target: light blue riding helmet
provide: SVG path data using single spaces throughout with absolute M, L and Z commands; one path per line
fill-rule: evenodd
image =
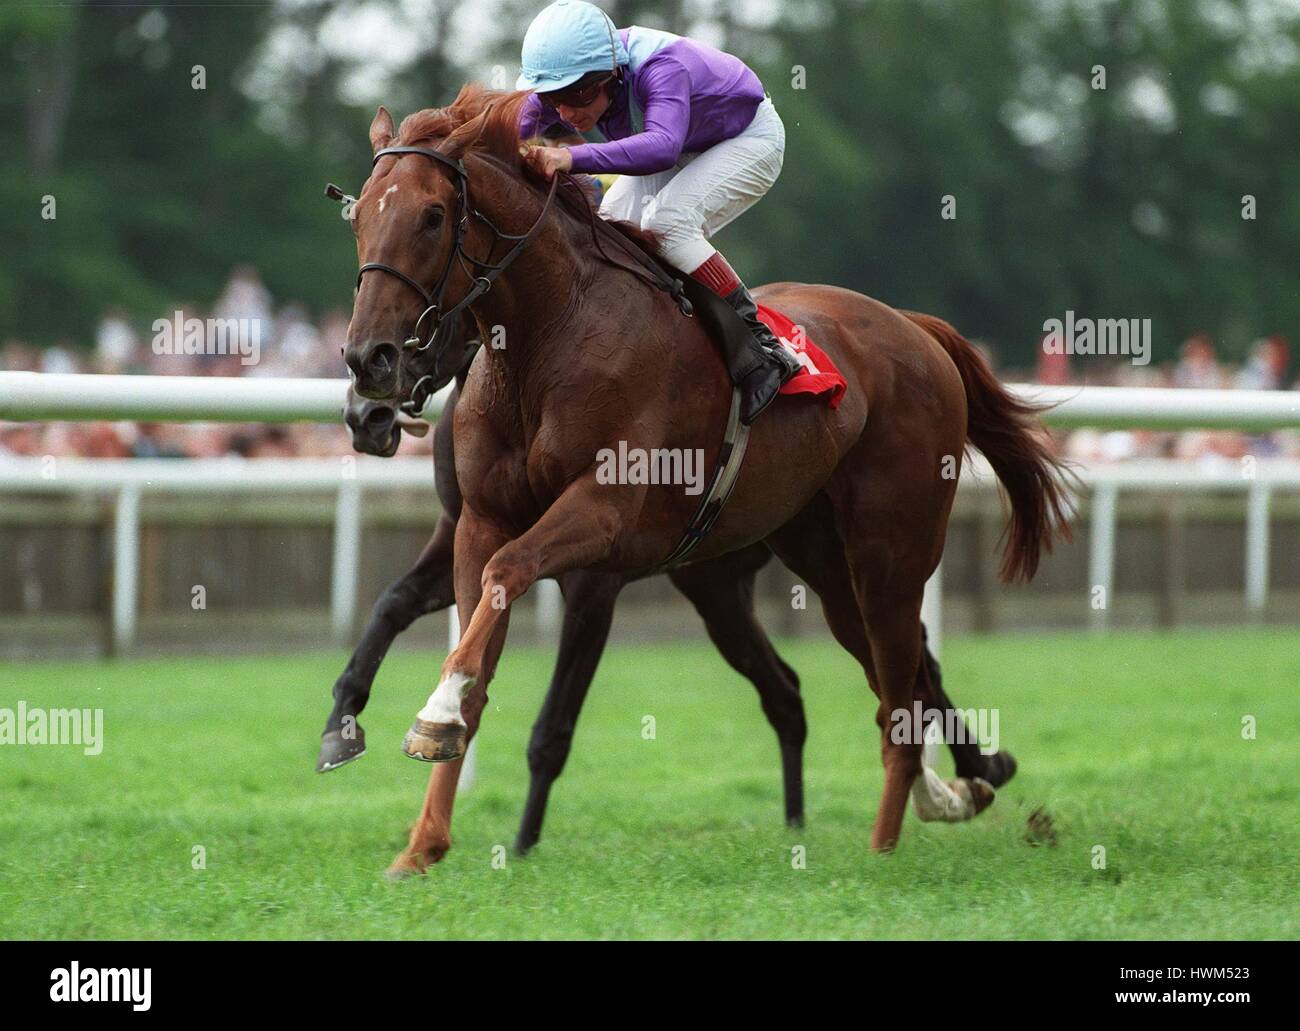
M 597 7 L 582 0 L 557 0 L 540 12 L 532 21 L 522 42 L 521 72 L 516 84 L 517 89 L 550 92 L 572 84 L 589 72 L 604 70 L 613 71 L 629 62 L 629 55 L 611 19 Z

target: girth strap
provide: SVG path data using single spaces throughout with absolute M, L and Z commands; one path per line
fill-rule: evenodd
M 685 561 L 708 534 L 735 486 L 745 456 L 750 427 L 740 421 L 741 390 L 733 386 L 731 404 L 723 441 L 709 488 L 679 543 L 669 555 L 654 568 L 654 572 L 664 571 Z

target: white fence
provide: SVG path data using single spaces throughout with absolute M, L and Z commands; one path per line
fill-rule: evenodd
M 1119 493 L 1195 493 L 1220 492 L 1245 493 L 1247 500 L 1245 527 L 1244 602 L 1248 611 L 1261 613 L 1267 604 L 1270 549 L 1269 519 L 1273 496 L 1279 490 L 1300 491 L 1300 459 L 1259 459 L 1252 457 L 1247 461 L 1226 460 L 1210 465 L 1195 462 L 1168 460 L 1139 460 L 1109 465 L 1079 466 L 1075 468 L 1090 500 L 1088 578 L 1088 619 L 1093 629 L 1102 632 L 1109 626 L 1114 590 Z M 923 615 L 936 655 L 942 627 L 942 564 L 927 586 Z M 976 458 L 972 475 L 962 476 L 958 489 L 996 490 L 995 474 L 981 458 Z M 1103 601 L 1099 606 L 1091 603 L 1095 595 Z
M 339 422 L 347 387 L 346 380 L 301 379 L 74 375 L 0 372 L 0 420 L 28 421 L 89 420 L 276 422 Z M 1044 416 L 1049 424 L 1062 427 L 1134 428 L 1231 428 L 1247 430 L 1300 426 L 1300 392 L 1232 391 L 1094 387 L 1054 387 L 1011 385 L 1010 390 L 1025 398 L 1058 406 Z M 426 415 L 441 411 L 441 396 L 426 406 Z
M 341 424 L 348 380 L 241 377 L 195 377 L 46 374 L 26 372 L 0 372 L 0 420 L 25 421 L 87 421 L 110 420 L 180 422 L 313 422 Z M 426 405 L 426 414 L 436 414 L 440 409 L 445 392 Z
M 112 615 L 114 644 L 119 651 L 129 649 L 136 636 L 139 574 L 140 502 L 143 493 L 234 496 L 239 495 L 332 492 L 336 495 L 331 583 L 331 621 L 337 642 L 345 643 L 354 625 L 357 608 L 356 588 L 360 562 L 362 492 L 369 490 L 417 489 L 434 490 L 431 459 L 383 459 L 348 456 L 338 459 L 255 459 L 225 458 L 188 460 L 160 459 L 0 458 L 0 494 L 23 492 L 41 494 L 115 494 Z
M 124 649 L 134 640 L 138 586 L 139 498 L 145 490 L 197 493 L 337 490 L 332 587 L 332 623 L 341 640 L 350 630 L 356 613 L 362 491 L 396 487 L 432 487 L 428 460 L 347 460 L 243 461 L 122 461 L 0 459 L 0 491 L 116 492 L 113 617 L 115 642 Z M 0 420 L 85 420 L 338 422 L 348 383 L 340 380 L 67 375 L 0 372 Z M 1300 464 L 1260 461 L 1250 477 L 1242 470 L 1210 471 L 1183 463 L 1136 463 L 1085 470 L 1084 480 L 1092 490 L 1089 581 L 1110 599 L 1114 576 L 1117 499 L 1121 490 L 1230 490 L 1247 492 L 1245 605 L 1261 609 L 1267 597 L 1269 503 L 1274 489 L 1300 487 Z M 1057 405 L 1043 417 L 1051 426 L 1070 427 L 1277 429 L 1300 427 L 1300 393 L 1012 385 L 1010 389 L 1023 398 Z M 941 568 L 927 591 L 925 615 L 937 651 L 941 623 Z M 558 592 L 549 580 L 540 587 L 539 617 L 548 628 L 558 622 Z M 1089 610 L 1093 627 L 1105 629 L 1110 606 Z M 425 408 L 426 418 L 441 410 L 443 396 L 435 396 Z M 975 477 L 976 487 L 992 488 L 991 477 Z
M 0 458 L 0 495 L 23 493 L 78 495 L 85 493 L 115 495 L 112 616 L 114 643 L 119 650 L 129 650 L 136 636 L 139 586 L 140 501 L 144 493 L 233 496 L 238 495 L 333 492 L 335 499 L 330 619 L 339 644 L 347 643 L 357 616 L 363 494 L 395 490 L 433 490 L 433 477 L 429 458 L 345 458 L 339 459 L 265 459 L 135 460 Z M 1088 583 L 1108 600 L 1113 597 L 1118 498 L 1121 493 L 1229 491 L 1246 494 L 1244 603 L 1252 612 L 1264 609 L 1268 593 L 1270 503 L 1276 490 L 1300 491 L 1300 461 L 1262 458 L 1247 465 L 1232 463 L 1216 468 L 1175 461 L 1147 461 L 1081 468 L 1081 479 L 1091 495 Z M 560 599 L 553 580 L 540 584 L 537 614 L 539 629 L 548 634 L 558 627 Z M 997 483 L 987 465 L 979 459 L 959 483 L 962 491 L 992 491 Z M 936 643 L 941 628 L 941 572 L 927 596 L 927 624 Z M 1081 600 L 1081 611 L 1097 630 L 1106 628 L 1110 604 L 1094 609 Z

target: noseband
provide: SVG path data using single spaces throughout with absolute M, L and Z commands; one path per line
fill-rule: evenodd
M 360 267 L 357 279 L 358 290 L 365 272 L 376 270 L 393 275 L 414 290 L 426 304 L 403 347 L 417 354 L 424 354 L 437 345 L 445 320 L 451 320 L 489 290 L 494 282 L 509 266 L 538 232 L 555 195 L 560 176 L 554 175 L 541 214 L 525 234 L 502 233 L 480 210 L 469 208 L 469 175 L 462 162 L 436 150 L 410 146 L 382 148 L 375 153 L 371 168 L 384 156 L 419 155 L 428 158 L 453 173 L 457 200 L 454 244 L 433 290 L 426 289 L 417 279 L 394 267 L 380 262 L 367 262 Z M 486 224 L 495 237 L 486 260 L 478 260 L 464 251 L 464 244 L 471 214 Z M 461 300 L 443 312 L 442 305 L 454 262 L 458 259 L 472 286 Z M 416 384 L 402 409 L 417 415 L 427 401 L 434 375 L 426 373 Z M 489 258 L 500 240 L 516 241 L 499 263 L 493 265 Z M 427 340 L 420 340 L 421 325 L 432 314 L 432 328 Z M 439 352 L 434 348 L 435 362 Z

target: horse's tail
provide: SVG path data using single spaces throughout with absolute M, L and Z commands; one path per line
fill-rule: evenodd
M 1003 537 L 1005 543 L 1000 574 L 1004 582 L 1028 581 L 1035 575 L 1042 552 L 1051 550 L 1055 536 L 1069 540 L 1070 499 L 1066 488 L 1067 468 L 1050 450 L 1050 440 L 1037 417 L 1047 407 L 1020 401 L 1005 389 L 976 348 L 946 321 L 923 313 L 903 312 L 906 317 L 938 340 L 958 369 L 965 388 L 968 411 L 968 441 L 986 457 L 1010 499 L 1012 516 Z

